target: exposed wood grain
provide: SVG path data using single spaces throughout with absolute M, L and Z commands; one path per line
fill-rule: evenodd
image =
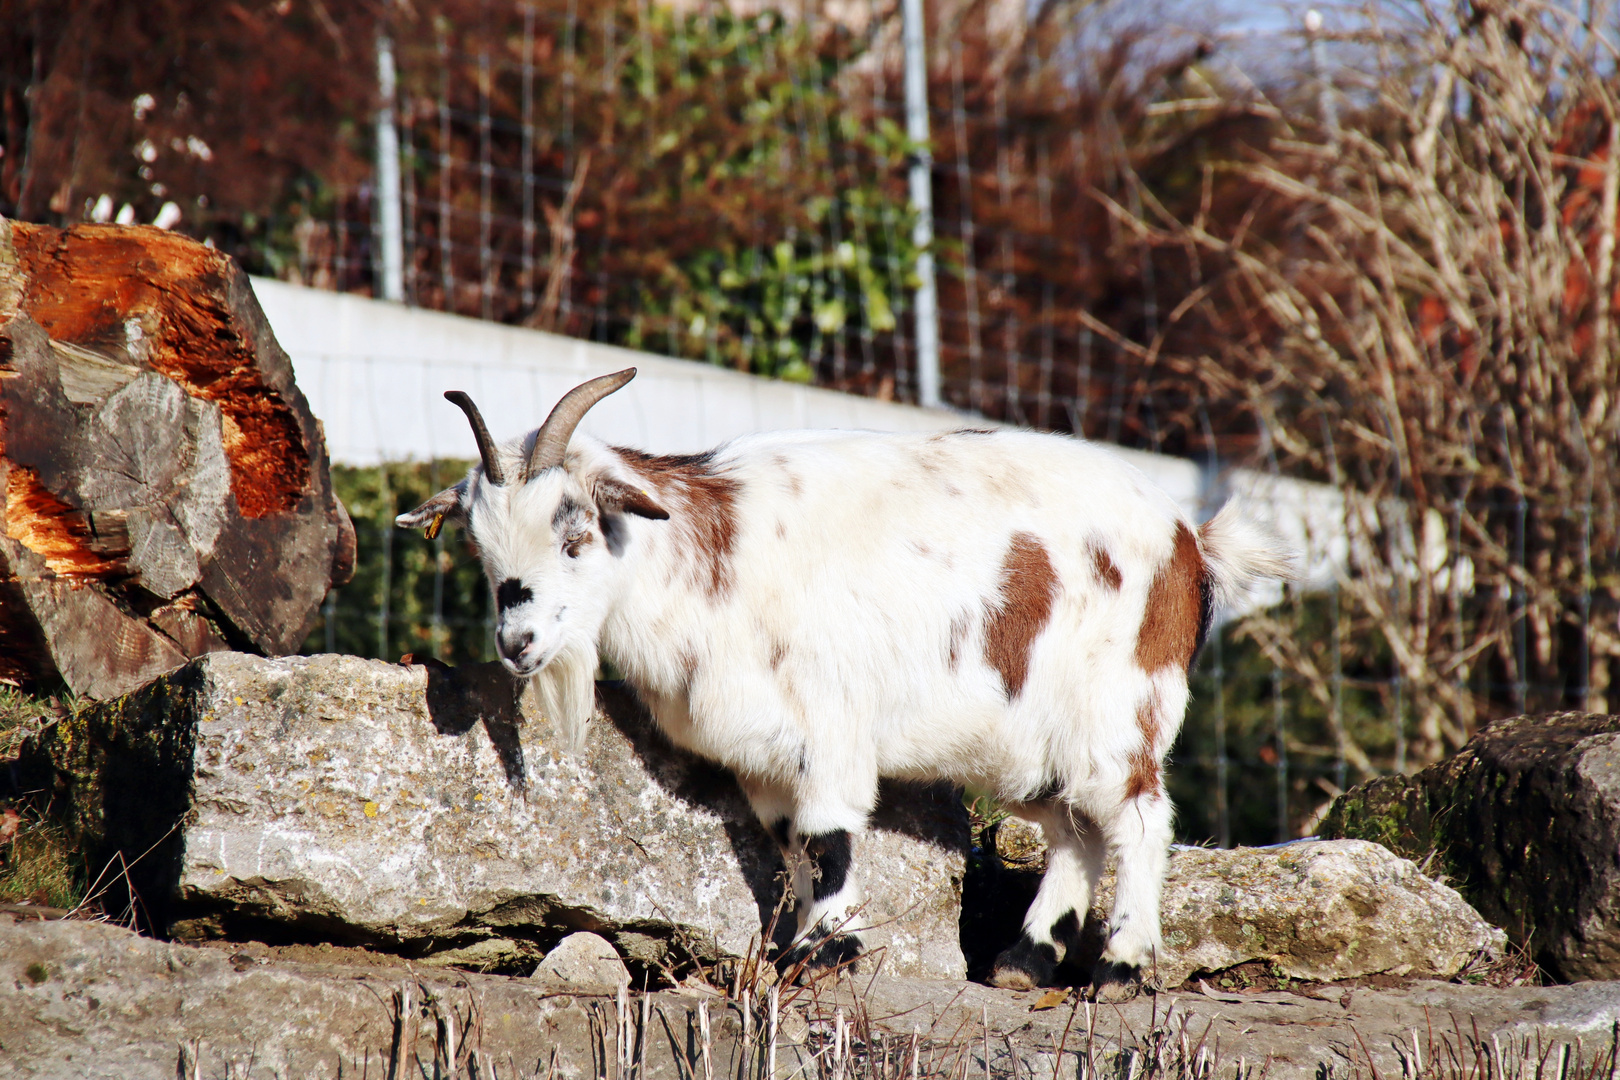
M 25 682 L 63 678 L 76 691 L 98 696 L 122 693 L 195 655 L 227 647 L 282 655 L 299 647 L 329 587 L 347 581 L 355 559 L 352 525 L 331 491 L 321 432 L 239 268 L 218 253 L 179 236 L 144 227 L 85 226 L 61 230 L 0 220 L 0 679 Z

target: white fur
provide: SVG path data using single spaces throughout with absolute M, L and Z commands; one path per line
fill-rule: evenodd
M 1188 699 L 1185 669 L 1141 670 L 1134 657 L 1150 584 L 1171 556 L 1178 524 L 1193 525 L 1144 475 L 1106 450 L 1075 439 L 1022 432 L 897 435 L 855 432 L 799 432 L 746 436 L 714 452 L 711 469 L 736 482 L 728 588 L 712 596 L 705 554 L 692 548 L 679 489 L 646 482 L 616 450 L 576 435 L 564 464 L 520 486 L 493 487 L 476 468 L 457 495 L 493 586 L 514 577 L 530 590 L 533 600 L 502 612 L 502 642 L 534 641 L 508 665 L 527 676 L 540 659 L 556 657 L 538 676 L 547 710 L 576 743 L 590 708 L 589 669 L 597 651 L 627 677 L 673 742 L 734 769 L 763 821 L 792 820 L 791 859 L 806 836 L 864 828 L 882 777 L 948 781 L 986 790 L 1044 826 L 1053 848 L 1052 868 L 1025 924 L 1034 941 L 1050 942 L 1052 923 L 1072 908 L 1084 914 L 1107 848 L 1120 856 L 1119 890 L 1105 960 L 1149 968 L 1160 945 L 1158 909 L 1172 814 L 1161 788 L 1127 799 L 1144 702 L 1161 718 L 1151 757 L 1159 763 L 1176 736 Z M 1026 682 L 1010 701 L 986 654 L 984 635 L 1014 534 L 1036 537 L 1060 579 L 1050 618 L 1031 646 Z M 1198 534 L 1213 596 L 1229 602 L 1257 579 L 1288 574 L 1288 557 L 1276 540 L 1228 507 Z M 552 521 L 565 499 L 591 507 L 607 481 L 645 488 L 673 517 L 663 522 L 602 509 L 577 557 L 568 556 Z M 854 875 L 841 893 L 813 902 L 809 880 L 798 884 L 800 936 L 848 918 L 860 893 Z M 1120 573 L 1118 589 L 1100 583 L 1094 553 L 1101 549 Z M 502 451 L 509 475 L 518 475 L 520 444 Z M 952 660 L 952 625 L 965 628 Z

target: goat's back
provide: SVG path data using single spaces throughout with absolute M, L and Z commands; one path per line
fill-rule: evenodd
M 1131 712 L 1146 683 L 1134 660 L 1154 585 L 1191 527 L 1173 501 L 1135 468 L 1107 450 L 1076 439 L 1025 432 L 964 431 L 930 435 L 833 432 L 770 433 L 739 439 L 714 453 L 709 468 L 735 481 L 734 528 L 724 594 L 709 598 L 697 616 L 704 673 L 693 685 L 693 718 L 728 713 L 748 679 L 772 684 L 808 736 L 829 734 L 875 750 L 885 775 L 962 775 L 969 768 L 1004 788 L 1008 776 L 1038 773 L 1053 753 L 1090 755 L 1087 746 L 1054 747 Z

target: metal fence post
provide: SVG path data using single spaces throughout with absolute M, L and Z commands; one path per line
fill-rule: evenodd
M 906 123 L 907 137 L 915 148 L 909 172 L 909 197 L 915 217 L 912 240 L 918 251 L 916 269 L 918 281 L 915 306 L 918 401 L 924 407 L 938 407 L 942 404 L 939 362 L 939 321 L 933 245 L 933 219 L 931 181 L 932 160 L 927 93 L 927 63 L 923 0 L 903 0 Z
M 385 30 L 378 34 L 376 46 L 379 104 L 376 121 L 376 160 L 381 299 L 401 303 L 405 301 L 403 229 L 399 138 L 395 120 L 396 72 L 392 41 Z

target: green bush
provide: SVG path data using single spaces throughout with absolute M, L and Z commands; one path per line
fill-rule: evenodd
M 354 580 L 328 594 L 321 617 L 304 643 L 304 653 L 335 652 L 392 660 L 406 653 L 434 657 L 452 664 L 494 660 L 491 600 L 477 559 L 467 546 L 461 529 L 447 525 L 435 541 L 426 540 L 421 532 L 396 529 L 392 520 L 463 476 L 469 463 L 443 460 L 424 463 L 397 463 L 374 467 L 332 467 L 333 486 L 353 519 L 358 544 Z
M 1395 763 L 1395 734 L 1389 718 L 1397 712 L 1390 681 L 1387 644 L 1365 641 L 1362 651 L 1372 661 L 1339 671 L 1337 698 L 1323 686 L 1332 686 L 1333 602 L 1329 595 L 1297 598 L 1264 617 L 1288 623 L 1322 678 L 1307 681 L 1280 668 L 1239 621 L 1212 635 L 1190 677 L 1191 699 L 1183 727 L 1167 763 L 1166 785 L 1177 809 L 1177 838 L 1190 843 L 1220 842 L 1221 797 L 1226 800 L 1227 838 L 1231 844 L 1264 845 L 1309 834 L 1341 784 L 1355 784 L 1373 773 L 1369 755 L 1382 765 Z M 1339 731 L 1343 732 L 1347 760 L 1341 777 Z M 1226 779 L 1223 792 L 1220 778 L 1223 737 Z

